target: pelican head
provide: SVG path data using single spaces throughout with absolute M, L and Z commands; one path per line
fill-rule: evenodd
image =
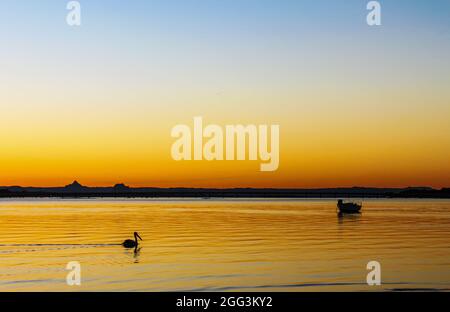
M 138 237 L 141 241 L 143 240 L 138 233 L 139 232 L 134 232 L 134 235 L 136 242 Z

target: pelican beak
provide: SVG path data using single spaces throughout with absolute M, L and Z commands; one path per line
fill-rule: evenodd
M 143 240 L 138 233 L 137 236 L 141 241 Z

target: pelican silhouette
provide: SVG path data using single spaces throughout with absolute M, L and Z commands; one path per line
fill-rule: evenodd
M 126 240 L 122 243 L 123 247 L 128 248 L 134 248 L 138 246 L 138 237 L 141 241 L 142 239 L 137 232 L 134 232 L 134 240 L 128 239 Z

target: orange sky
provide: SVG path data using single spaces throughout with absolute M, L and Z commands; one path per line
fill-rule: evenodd
M 9 17 L 40 7 L 12 5 L 7 16 L 0 15 L 12 26 L 0 30 L 0 35 L 9 43 L 0 50 L 0 185 L 60 186 L 75 180 L 87 185 L 108 185 L 123 183 L 134 186 L 256 187 L 419 186 L 450 187 L 450 43 L 448 39 L 448 19 L 433 19 L 428 11 L 419 10 L 422 17 L 415 23 L 401 23 L 397 19 L 379 28 L 368 28 L 364 18 L 354 19 L 360 9 L 347 4 L 346 11 L 339 7 L 339 20 L 328 21 L 317 15 L 321 10 L 311 8 L 311 15 L 303 15 L 296 1 L 279 8 L 277 22 L 264 18 L 275 11 L 266 7 L 251 8 L 252 18 L 238 10 L 223 11 L 219 17 L 211 4 L 205 6 L 205 15 L 196 11 L 189 15 L 183 15 L 169 28 L 156 26 L 165 24 L 170 17 L 154 13 L 153 19 L 140 15 L 130 7 L 124 8 L 119 19 L 134 22 L 117 24 L 111 16 L 95 4 L 86 5 L 95 21 L 88 18 L 81 28 L 75 30 L 60 22 L 60 11 L 47 7 L 45 21 L 40 14 L 30 14 L 29 19 L 13 20 Z M 205 124 L 213 123 L 221 126 L 237 124 L 278 124 L 280 128 L 280 166 L 276 172 L 259 172 L 260 162 L 218 161 L 195 161 L 177 162 L 171 159 L 171 128 L 178 124 L 192 125 L 194 116 L 202 116 Z M 395 10 L 395 14 L 406 14 L 405 21 L 417 16 L 416 10 Z M 164 10 L 164 3 L 152 9 Z

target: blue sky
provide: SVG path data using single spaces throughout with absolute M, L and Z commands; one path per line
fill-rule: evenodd
M 0 52 L 3 62 L 15 61 L 15 57 L 31 50 L 37 56 L 31 63 L 44 60 L 89 64 L 102 64 L 106 67 L 118 63 L 143 69 L 163 66 L 167 69 L 173 65 L 188 70 L 195 67 L 219 65 L 218 71 L 228 66 L 227 59 L 238 67 L 246 68 L 252 62 L 256 67 L 276 59 L 274 66 L 287 68 L 300 59 L 311 58 L 313 63 L 341 54 L 349 58 L 373 55 L 382 46 L 385 53 L 391 51 L 386 60 L 395 62 L 405 49 L 411 58 L 417 57 L 419 62 L 424 62 L 421 50 L 432 44 L 443 53 L 449 52 L 450 24 L 450 0 L 389 0 L 381 1 L 383 27 L 369 27 L 365 24 L 367 0 L 338 0 L 281 1 L 269 0 L 224 1 L 212 0 L 154 1 L 104 1 L 98 0 L 82 1 L 82 26 L 78 28 L 68 27 L 65 23 L 67 1 L 57 0 L 27 1 L 7 0 L 0 3 L 1 35 L 6 45 Z M 332 62 L 331 66 L 339 66 L 343 59 Z

